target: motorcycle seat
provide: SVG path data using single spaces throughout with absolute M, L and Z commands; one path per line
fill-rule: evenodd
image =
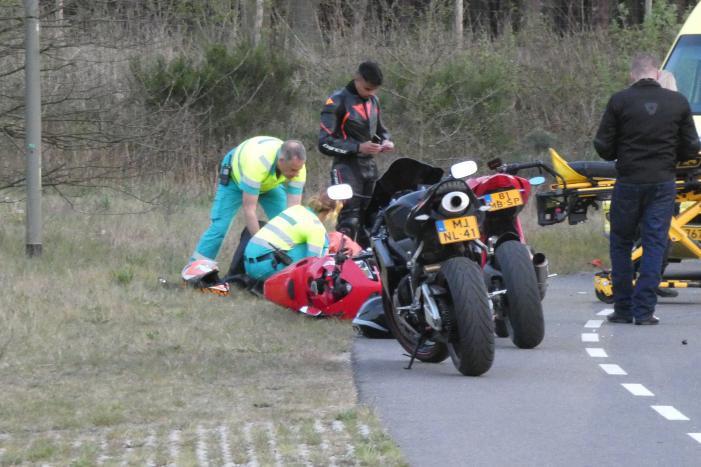
M 603 161 L 573 161 L 568 164 L 572 169 L 588 178 L 597 179 L 604 178 L 615 179 L 617 175 L 615 166 L 615 162 Z M 701 157 L 687 161 L 677 163 L 676 172 L 677 178 L 683 178 L 686 174 L 697 172 L 701 166 Z
M 553 149 L 551 147 L 550 152 L 553 169 L 566 179 L 567 183 L 573 183 L 589 181 L 596 179 L 613 179 L 617 178 L 617 173 L 614 161 L 578 161 L 568 162 Z M 677 179 L 683 179 L 690 175 L 695 175 L 701 172 L 701 154 L 697 158 L 687 161 L 679 162 L 676 167 L 676 173 Z
M 614 179 L 617 177 L 617 173 L 614 162 L 602 161 L 574 161 L 569 163 L 569 165 L 573 170 L 590 179 L 594 179 L 605 178 Z

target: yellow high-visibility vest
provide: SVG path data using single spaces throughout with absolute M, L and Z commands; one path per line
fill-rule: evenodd
M 307 243 L 307 256 L 322 256 L 328 248 L 328 241 L 325 228 L 316 214 L 306 207 L 299 205 L 295 205 L 287 209 L 271 220 L 254 235 L 250 242 L 272 251 L 271 245 L 279 249 L 287 251 L 298 245 Z
M 284 183 L 288 194 L 301 194 L 306 180 L 306 167 L 303 167 L 297 176 L 289 180 L 282 174 L 278 175 L 276 171 L 278 157 L 283 141 L 277 138 L 266 136 L 258 136 L 244 141 L 235 149 L 231 159 L 231 177 L 241 190 L 254 195 L 271 190 Z

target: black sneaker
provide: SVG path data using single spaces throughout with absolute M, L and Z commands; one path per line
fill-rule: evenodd
M 622 324 L 626 324 L 633 323 L 633 317 L 631 316 L 626 316 L 616 313 L 618 312 L 613 312 L 606 317 L 609 322 Z
M 636 325 L 655 325 L 659 324 L 660 319 L 655 316 L 656 315 L 651 315 L 651 316 L 645 319 L 639 319 L 641 320 L 636 319 L 635 322 Z
M 672 289 L 666 288 L 657 288 L 656 291 L 656 295 L 660 297 L 667 298 L 673 298 L 678 296 L 678 291 Z

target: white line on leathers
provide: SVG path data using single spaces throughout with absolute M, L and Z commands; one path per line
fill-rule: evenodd
M 651 397 L 655 395 L 641 384 L 629 383 L 622 383 L 622 386 L 629 391 L 632 395 L 636 396 L 640 396 Z
M 615 311 L 611 308 L 606 308 L 597 313 L 598 316 L 606 316 L 614 312 Z
M 582 333 L 581 336 L 581 341 L 584 342 L 599 342 L 599 335 L 596 333 Z
M 607 374 L 612 375 L 627 375 L 627 371 L 626 373 L 619 365 L 615 364 L 599 364 L 599 365 Z
M 701 433 L 688 433 L 688 435 L 698 442 L 701 443 Z
M 687 421 L 690 419 L 684 415 L 672 406 L 660 406 L 654 405 L 650 406 L 661 415 L 668 420 L 673 421 Z
M 583 326 L 586 328 L 598 328 L 602 326 L 603 320 L 588 320 L 586 324 Z

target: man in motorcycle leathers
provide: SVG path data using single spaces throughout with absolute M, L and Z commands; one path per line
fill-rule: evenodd
M 331 173 L 331 184 L 348 183 L 353 189 L 354 197 L 346 201 L 339 215 L 336 230 L 365 245 L 368 240 L 358 235 L 361 217 L 369 201 L 378 173 L 374 155 L 394 151 L 394 145 L 390 139 L 390 134 L 382 123 L 379 102 L 376 94 L 383 81 L 382 73 L 376 62 L 367 61 L 360 64 L 352 80 L 344 88 L 334 91 L 327 99 L 322 111 L 318 147 L 323 154 L 334 157 Z

